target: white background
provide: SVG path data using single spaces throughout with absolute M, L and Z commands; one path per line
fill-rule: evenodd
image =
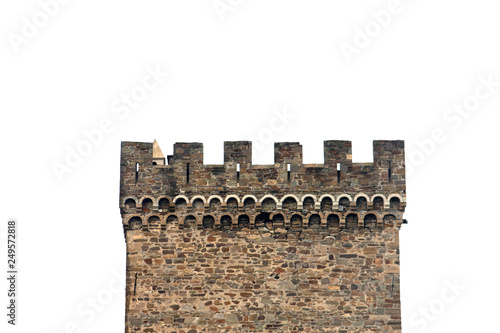
M 412 169 L 407 180 L 407 206 L 405 217 L 410 222 L 401 229 L 401 283 L 403 332 L 498 332 L 497 246 L 498 242 L 498 157 L 500 86 L 492 87 L 488 96 L 480 78 L 500 82 L 499 9 L 492 0 L 458 1 L 402 0 L 382 28 L 371 13 L 392 8 L 388 1 L 263 1 L 249 0 L 220 2 L 231 7 L 221 15 L 210 1 L 67 1 L 45 22 L 39 1 L 21 0 L 0 3 L 0 96 L 1 124 L 0 250 L 2 271 L 6 270 L 6 223 L 9 218 L 19 219 L 19 269 L 18 326 L 6 325 L 7 284 L 1 273 L 0 294 L 1 332 L 123 332 L 125 299 L 117 276 L 124 273 L 126 252 L 118 205 L 120 141 L 158 141 L 167 156 L 176 140 L 204 142 L 206 163 L 223 164 L 223 140 L 254 140 L 253 164 L 272 164 L 274 141 L 300 141 L 304 146 L 304 163 L 323 163 L 323 140 L 352 140 L 354 162 L 372 162 L 372 139 L 405 139 L 407 167 Z M 116 113 L 116 101 L 141 85 L 149 67 L 168 72 L 169 76 L 127 115 Z M 53 165 L 65 164 L 69 150 L 85 145 L 84 131 L 94 131 L 105 118 L 113 125 L 82 159 L 58 178 Z M 295 117 L 281 123 L 274 119 L 276 110 L 288 109 Z M 448 109 L 468 101 L 470 111 L 461 116 Z M 341 45 L 357 46 L 357 53 L 346 58 Z M 363 39 L 359 30 L 370 29 L 371 37 Z M 34 22 L 40 26 L 35 32 L 26 26 Z M 477 90 L 483 98 L 475 105 Z M 448 285 L 458 284 L 460 289 L 453 291 Z M 91 307 L 92 298 L 97 298 L 96 308 Z M 437 130 L 438 140 L 429 141 Z

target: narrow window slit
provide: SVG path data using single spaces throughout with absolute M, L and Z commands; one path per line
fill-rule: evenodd
M 186 185 L 189 184 L 190 170 L 190 163 L 187 163 L 186 168 Z
M 337 181 L 338 185 L 340 185 L 341 175 L 341 167 L 340 163 L 337 163 Z
M 137 279 L 138 273 L 135 273 L 134 289 L 133 294 L 135 297 L 136 293 Z
M 239 184 L 240 176 L 240 165 L 238 162 L 237 167 L 237 176 L 236 174 L 237 181 Z
M 290 181 L 291 177 L 291 164 L 287 164 L 287 181 Z
M 392 174 L 391 161 L 388 161 L 388 178 L 390 184 L 392 181 Z
M 139 173 L 139 164 L 137 161 L 135 171 L 135 179 L 136 183 L 138 181 Z

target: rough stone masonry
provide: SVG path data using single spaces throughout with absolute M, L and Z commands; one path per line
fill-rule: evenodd
M 152 143 L 134 142 L 121 142 L 120 207 L 127 249 L 127 268 L 125 332 L 134 332 L 368 332 L 401 332 L 399 261 L 399 232 L 406 203 L 404 141 L 373 141 L 374 163 L 352 163 L 352 147 L 350 141 L 324 141 L 324 164 L 303 164 L 301 144 L 295 142 L 275 143 L 275 156 L 273 165 L 253 165 L 251 141 L 224 142 L 224 165 L 203 165 L 203 145 L 199 143 L 175 143 L 173 155 L 165 157 L 156 141 Z

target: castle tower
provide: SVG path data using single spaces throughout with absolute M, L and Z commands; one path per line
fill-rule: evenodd
M 324 141 L 324 164 L 304 164 L 300 143 L 275 143 L 275 156 L 273 165 L 252 165 L 252 143 L 248 141 L 224 142 L 224 165 L 207 165 L 203 163 L 203 145 L 199 143 L 175 143 L 173 154 L 165 159 L 157 142 L 122 142 L 120 173 L 120 207 L 127 249 L 126 314 L 126 332 L 284 332 L 293 331 L 330 332 L 401 332 L 401 319 L 399 277 L 399 232 L 406 203 L 404 141 L 373 141 L 374 163 L 352 163 L 352 150 L 350 141 Z

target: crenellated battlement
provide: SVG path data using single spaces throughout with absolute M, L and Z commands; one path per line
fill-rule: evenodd
M 224 142 L 224 165 L 207 165 L 203 163 L 203 143 L 174 143 L 174 153 L 166 158 L 154 156 L 154 143 L 130 142 L 122 142 L 121 153 L 121 199 L 127 196 L 152 195 L 168 194 L 172 196 L 178 193 L 218 194 L 230 192 L 256 195 L 269 192 L 276 193 L 292 192 L 298 194 L 348 193 L 355 194 L 360 191 L 370 195 L 381 193 L 385 195 L 396 193 L 405 196 L 404 141 L 385 141 L 379 140 L 373 142 L 374 163 L 352 163 L 352 146 L 350 141 L 324 141 L 324 164 L 303 164 L 302 144 L 294 142 L 275 143 L 274 148 L 275 154 L 273 165 L 252 165 L 252 142 L 245 141 Z

